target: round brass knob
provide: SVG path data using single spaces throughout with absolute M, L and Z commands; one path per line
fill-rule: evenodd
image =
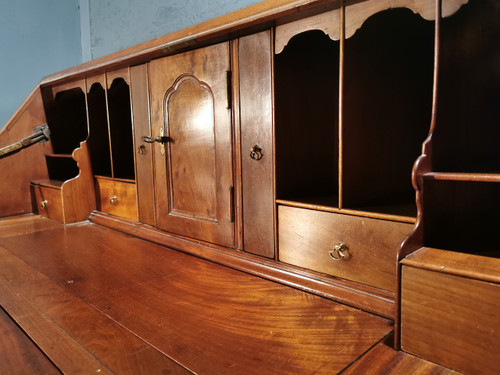
M 41 209 L 46 209 L 48 205 L 48 201 L 47 200 L 43 200 L 40 205 Z
M 348 253 L 348 248 L 346 244 L 342 242 L 340 242 L 334 246 L 333 250 L 329 251 L 329 254 L 332 259 L 336 261 L 343 260 L 348 256 L 347 251 Z
M 118 203 L 118 199 L 117 199 L 116 195 L 115 195 L 111 197 L 110 200 L 110 204 L 112 205 L 116 205 Z

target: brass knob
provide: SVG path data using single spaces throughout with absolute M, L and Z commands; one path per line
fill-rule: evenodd
M 258 161 L 259 160 L 263 158 L 262 150 L 258 145 L 254 145 L 250 150 L 250 157 L 254 160 Z
M 112 205 L 116 205 L 118 203 L 118 199 L 117 199 L 116 195 L 115 195 L 111 197 L 110 200 L 110 204 Z
M 40 205 L 41 209 L 46 209 L 48 205 L 48 201 L 47 200 L 43 200 Z
M 333 250 L 329 251 L 329 254 L 332 259 L 337 261 L 340 260 L 345 260 L 348 255 L 348 248 L 346 244 L 342 242 L 340 242 L 334 246 Z

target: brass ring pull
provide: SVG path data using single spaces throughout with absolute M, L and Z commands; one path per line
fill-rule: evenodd
M 334 246 L 333 250 L 329 251 L 329 254 L 332 259 L 336 261 L 343 260 L 348 256 L 347 251 L 348 253 L 348 248 L 346 244 L 342 242 L 339 242 L 338 244 Z
M 47 200 L 43 200 L 40 205 L 41 209 L 46 209 L 48 205 L 48 201 Z
M 110 204 L 114 206 L 115 205 L 118 203 L 118 200 L 116 195 L 115 195 L 111 197 L 110 200 Z
M 262 150 L 258 145 L 254 145 L 250 150 L 250 157 L 254 160 L 258 161 L 259 160 L 263 158 Z

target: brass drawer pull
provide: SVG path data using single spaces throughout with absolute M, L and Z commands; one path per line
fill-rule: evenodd
M 40 205 L 41 209 L 46 209 L 48 205 L 48 200 L 43 200 Z
M 263 158 L 262 150 L 258 145 L 254 145 L 250 150 L 250 157 L 254 160 L 258 161 L 259 160 Z
M 330 251 L 329 254 L 332 259 L 336 261 L 343 260 L 348 256 L 347 251 L 348 253 L 348 248 L 346 244 L 342 242 L 339 242 L 338 244 L 334 246 L 333 250 Z
M 117 196 L 115 195 L 111 197 L 110 200 L 110 204 L 113 206 L 117 204 L 118 202 Z

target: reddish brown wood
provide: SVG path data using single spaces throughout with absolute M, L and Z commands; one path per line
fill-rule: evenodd
M 0 330 L 2 334 L 0 337 L 0 351 L 2 354 L 2 372 L 6 374 L 12 374 L 27 375 L 35 373 L 52 374 L 61 374 L 58 370 L 40 350 L 10 318 L 3 309 L 0 309 Z
M 145 341 L 196 373 L 260 373 L 264 371 L 283 374 L 307 372 L 312 369 L 318 373 L 337 373 L 389 333 L 392 328 L 389 321 L 334 302 L 171 250 L 91 224 L 80 224 L 62 229 L 35 233 L 12 240 L 8 238 L 0 240 L 1 245 L 54 282 L 96 308 Z M 21 288 L 36 304 L 43 304 L 44 299 L 34 299 L 41 289 L 28 287 L 34 282 L 28 278 L 15 281 L 10 288 Z M 32 251 L 34 245 L 39 251 Z
M 231 111 L 226 106 L 228 99 L 226 80 L 226 72 L 230 70 L 229 61 L 229 45 L 225 43 L 154 61 L 150 65 L 150 77 L 153 138 L 163 134 L 171 139 L 164 144 L 164 156 L 161 143 L 154 144 L 156 207 L 156 220 L 159 228 L 171 232 L 231 247 L 234 246 L 234 206 L 232 190 L 233 186 L 231 132 Z M 203 62 L 210 61 L 210 65 Z
M 44 217 L 59 221 L 64 224 L 65 220 L 63 209 L 61 187 L 53 187 L 41 186 L 37 184 L 32 184 L 36 205 L 37 213 Z
M 280 256 L 281 261 L 363 283 L 391 291 L 396 291 L 396 261 L 399 245 L 411 228 L 410 224 L 365 218 L 280 206 L 278 212 Z M 346 257 L 341 260 L 333 260 L 329 252 L 339 243 L 345 243 L 348 249 L 345 253 Z M 340 254 L 332 254 L 338 258 Z
M 52 152 L 52 147 L 50 142 L 43 144 L 39 143 L 7 157 L 0 159 L 0 190 L 3 194 L 0 198 L 0 217 L 33 212 L 30 188 L 30 181 L 34 179 L 48 179 L 48 171 L 45 162 L 44 154 Z M 0 131 L 0 148 L 17 142 L 33 133 L 33 128 L 46 122 L 40 89 L 36 87 L 16 112 Z
M 205 244 L 169 234 L 139 223 L 129 222 L 122 219 L 104 214 L 96 211 L 91 217 L 91 221 L 104 226 L 172 248 L 177 249 L 192 255 L 205 259 L 260 277 L 271 280 L 342 303 L 394 320 L 395 307 L 394 303 L 395 297 L 394 293 L 371 287 L 347 280 L 329 277 L 324 275 L 288 265 L 283 263 L 279 263 L 249 254 L 242 255 L 239 251 L 231 251 L 226 248 L 216 246 L 212 244 Z
M 121 181 L 114 179 L 102 177 L 95 177 L 95 188 L 97 203 L 97 209 L 101 211 L 136 221 L 138 220 L 138 213 L 136 191 L 136 184 L 132 181 Z
M 346 371 L 341 373 L 345 375 L 372 374 L 398 375 L 402 374 L 423 375 L 460 375 L 460 373 L 425 360 L 400 351 L 397 351 L 392 348 L 392 337 L 378 344 L 350 366 Z
M 130 68 L 131 88 L 131 97 L 134 129 L 136 172 L 137 193 L 139 218 L 141 222 L 152 225 L 156 225 L 155 218 L 154 183 L 153 174 L 153 150 L 152 145 L 141 140 L 142 136 L 147 136 L 151 137 L 151 131 L 149 97 L 148 72 L 148 65 L 138 65 Z
M 445 269 L 438 272 L 403 266 L 402 274 L 401 321 L 401 346 L 403 350 L 464 373 L 491 374 L 498 371 L 500 347 L 500 317 L 498 313 L 500 296 L 500 285 L 448 274 Z
M 126 374 L 149 373 L 159 373 L 186 374 L 186 370 L 99 311 L 89 305 L 29 266 L 0 246 L 0 299 L 2 304 L 17 322 L 64 373 L 122 373 Z
M 274 258 L 274 188 L 273 177 L 274 173 L 273 158 L 273 127 L 272 94 L 272 63 L 271 36 L 270 31 L 266 31 L 239 39 L 239 49 L 241 124 L 241 145 L 243 197 L 244 250 L 251 253 Z M 250 151 L 255 145 L 261 149 L 262 159 L 256 160 L 251 158 Z
M 406 257 L 401 263 L 407 266 L 433 271 L 440 272 L 472 279 L 481 280 L 500 284 L 500 259 L 476 255 L 438 249 L 424 247 Z
M 27 215 L 22 215 L 13 217 L 5 218 L 0 219 L 0 237 L 6 237 L 13 236 L 21 234 L 29 233 L 41 230 L 49 230 L 54 228 L 58 228 L 63 226 L 62 224 L 53 220 L 47 219 L 41 216 L 29 214 Z

